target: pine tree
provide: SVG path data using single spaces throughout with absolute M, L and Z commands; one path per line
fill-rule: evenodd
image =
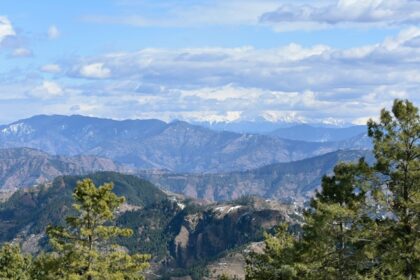
M 306 265 L 308 273 L 304 278 L 311 279 L 361 279 L 359 272 L 363 270 L 368 260 L 364 253 L 364 248 L 371 240 L 365 238 L 367 228 L 371 226 L 365 210 L 366 192 L 365 178 L 369 177 L 371 173 L 369 166 L 361 159 L 358 164 L 346 163 L 340 163 L 335 167 L 333 176 L 325 176 L 322 181 L 322 189 L 311 202 L 311 206 L 305 214 L 305 224 L 303 228 L 303 235 L 300 241 L 301 250 L 299 254 L 300 261 Z
M 298 279 L 362 279 L 358 272 L 364 269 L 362 265 L 368 261 L 363 249 L 368 240 L 364 238 L 365 233 L 364 228 L 371 225 L 365 222 L 366 218 L 365 212 L 363 207 L 366 193 L 365 189 L 364 178 L 370 176 L 370 169 L 363 159 L 358 163 L 339 164 L 335 167 L 333 176 L 324 176 L 322 183 L 322 188 L 311 201 L 310 207 L 304 214 L 303 232 L 301 237 L 297 238 L 288 233 L 286 225 L 280 226 L 275 236 L 267 235 L 263 254 L 251 253 L 247 263 L 247 279 L 277 279 L 281 280 Z
M 288 224 L 282 224 L 277 227 L 275 235 L 265 234 L 263 253 L 251 252 L 246 260 L 246 280 L 262 280 L 266 279 L 281 280 L 299 279 L 298 275 L 303 276 L 301 271 L 305 270 L 304 267 L 299 265 L 298 255 L 295 238 L 288 231 Z
M 378 241 L 378 248 L 377 270 L 380 277 L 386 277 L 394 279 L 413 279 L 420 278 L 420 227 L 419 223 L 420 219 L 420 119 L 418 109 L 410 101 L 395 100 L 391 112 L 384 109 L 381 113 L 379 122 L 370 120 L 368 124 L 369 134 L 374 140 L 374 153 L 377 160 L 375 167 L 383 179 L 382 189 L 375 190 L 385 199 L 377 201 L 382 202 L 383 212 L 389 216 L 379 222 L 380 228 L 376 237 Z
M 357 164 L 339 164 L 335 167 L 333 176 L 325 176 L 322 181 L 322 189 L 311 201 L 311 207 L 305 212 L 304 219 L 303 233 L 301 237 L 292 239 L 284 231 L 276 236 L 268 236 L 265 241 L 264 253 L 260 255 L 251 254 L 247 267 L 247 279 L 420 279 L 420 222 L 420 120 L 418 109 L 409 101 L 395 100 L 392 111 L 382 110 L 379 122 L 369 121 L 368 126 L 369 136 L 373 139 L 376 164 L 370 168 L 363 159 Z M 285 267 L 291 272 L 287 275 L 275 271 L 285 271 Z
M 113 185 L 108 183 L 97 188 L 89 178 L 77 183 L 73 196 L 76 203 L 72 206 L 79 215 L 66 218 L 67 227 L 48 227 L 47 232 L 51 244 L 54 249 L 53 253 L 42 255 L 34 262 L 33 279 L 85 279 L 89 280 L 104 279 L 144 279 L 141 272 L 148 267 L 149 256 L 140 254 L 130 255 L 122 248 L 111 241 L 117 237 L 129 237 L 133 230 L 112 225 L 115 211 L 124 202 L 124 198 L 116 196 L 112 191 Z
M 0 249 L 0 279 L 5 280 L 29 280 L 29 273 L 31 261 L 30 256 L 22 255 L 20 249 L 17 245 L 9 244 L 4 244 Z

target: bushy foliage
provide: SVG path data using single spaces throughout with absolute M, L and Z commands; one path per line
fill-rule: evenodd
M 21 254 L 20 249 L 17 245 L 9 244 L 4 244 L 0 249 L 0 279 L 5 279 L 5 280 L 9 279 L 18 280 L 29 280 L 29 274 L 31 259 L 29 256 L 23 255 Z

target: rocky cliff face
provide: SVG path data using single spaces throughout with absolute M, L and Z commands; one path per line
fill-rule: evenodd
M 90 173 L 94 171 L 115 171 L 130 172 L 130 169 L 116 164 L 111 160 L 104 158 L 93 156 L 77 156 L 73 157 L 57 156 L 53 156 L 41 151 L 28 148 L 11 148 L 9 149 L 0 149 L 0 189 L 11 189 L 28 187 L 49 181 L 60 175 L 78 175 Z
M 198 261 L 202 261 L 216 258 L 219 254 L 223 252 L 262 238 L 262 231 L 271 229 L 285 219 L 285 213 L 281 211 L 273 209 L 256 209 L 251 205 L 222 204 L 211 208 L 203 212 L 194 213 L 185 215 L 180 223 L 176 225 L 177 233 L 171 244 L 171 253 L 175 259 L 178 267 L 187 267 L 191 266 Z

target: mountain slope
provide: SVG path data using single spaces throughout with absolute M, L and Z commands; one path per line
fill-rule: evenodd
M 116 164 L 111 160 L 93 156 L 77 156 L 73 157 L 53 156 L 38 150 L 27 148 L 11 148 L 9 149 L 0 149 L 0 189 L 9 189 L 29 187 L 49 181 L 60 175 L 64 175 L 69 174 L 78 175 L 90 173 L 94 171 L 112 171 L 129 172 L 131 169 Z
M 363 133 L 366 133 L 367 129 L 366 126 L 354 126 L 343 128 L 317 127 L 315 127 L 308 125 L 298 125 L 290 127 L 284 128 L 280 128 L 270 133 L 269 135 L 279 137 L 285 139 L 314 142 L 334 142 L 346 140 L 357 136 Z
M 48 224 L 57 224 L 62 223 L 63 217 L 71 213 L 72 193 L 77 181 L 83 178 L 79 176 L 60 176 L 53 181 L 51 186 L 47 185 L 28 190 L 20 190 L 15 193 L 4 203 L 0 205 L 0 224 L 1 222 L 0 240 L 4 241 L 14 237 L 20 232 L 25 231 L 29 234 L 37 234 L 42 233 Z M 126 194 L 128 203 L 143 207 L 166 198 L 165 194 L 150 183 L 134 176 L 124 175 L 112 172 L 102 172 L 89 175 L 97 185 L 113 181 L 115 185 L 114 190 L 118 195 Z
M 78 116 L 38 116 L 16 122 L 7 126 L 0 130 L 0 147 L 29 147 L 39 149 L 53 154 L 68 155 L 93 155 L 109 158 L 119 163 L 130 164 L 138 168 L 151 169 L 166 169 L 178 172 L 210 172 L 244 170 L 258 167 L 277 162 L 287 162 L 315 156 L 336 150 L 341 143 L 314 143 L 281 139 L 264 135 L 244 134 L 229 132 L 218 132 L 183 122 L 175 122 L 167 124 L 156 120 L 135 120 L 119 121 Z
M 154 256 L 153 263 L 154 273 L 162 273 L 175 272 L 179 275 L 189 274 L 192 269 L 218 257 L 228 250 L 237 248 L 250 242 L 261 240 L 263 231 L 268 230 L 288 218 L 289 208 L 277 204 L 273 205 L 256 199 L 251 199 L 215 205 L 203 205 L 196 202 L 178 197 L 169 196 L 148 182 L 133 176 L 120 174 L 113 172 L 100 172 L 88 175 L 97 185 L 107 182 L 114 182 L 114 192 L 127 198 L 127 203 L 119 211 L 117 224 L 126 227 L 133 228 L 134 234 L 131 238 L 118 240 L 118 242 L 132 252 L 140 252 L 150 253 Z M 30 190 L 20 190 L 5 202 L 0 204 L 0 243 L 13 240 L 22 244 L 24 250 L 34 252 L 40 247 L 46 246 L 47 242 L 44 233 L 47 224 L 63 224 L 63 218 L 72 212 L 71 207 L 72 202 L 71 195 L 76 182 L 83 178 L 78 176 L 62 176 L 56 178 L 51 185 L 37 187 Z M 196 279 L 202 279 L 199 275 Z
M 341 161 L 354 161 L 361 157 L 366 156 L 370 161 L 371 157 L 367 151 L 338 151 L 315 157 L 294 162 L 273 164 L 256 169 L 240 172 L 235 172 L 215 174 L 170 174 L 151 172 L 144 172 L 139 175 L 146 178 L 157 185 L 167 189 L 173 192 L 182 193 L 188 196 L 215 201 L 234 199 L 244 195 L 248 195 L 252 194 L 267 198 L 290 202 L 298 200 L 308 199 L 316 188 L 320 186 L 322 176 L 331 172 L 334 166 Z

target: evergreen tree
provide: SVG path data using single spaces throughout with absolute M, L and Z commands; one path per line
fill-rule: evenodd
M 310 207 L 304 214 L 303 234 L 298 238 L 292 236 L 287 230 L 286 226 L 280 226 L 275 236 L 267 235 L 263 254 L 251 253 L 247 263 L 247 279 L 277 279 L 281 280 L 296 279 L 361 279 L 358 271 L 363 269 L 362 264 L 366 263 L 361 260 L 367 259 L 363 249 L 368 240 L 364 238 L 367 218 L 363 207 L 366 193 L 365 189 L 364 178 L 370 176 L 370 169 L 363 159 L 357 164 L 346 164 L 342 163 L 336 166 L 332 176 L 324 176 L 322 183 L 322 190 L 316 193 L 315 197 L 311 200 Z
M 277 227 L 275 235 L 266 234 L 264 242 L 263 253 L 251 252 L 246 260 L 246 280 L 261 280 L 265 279 L 284 280 L 299 279 L 299 276 L 303 276 L 297 272 L 305 270 L 303 266 L 299 265 L 298 255 L 295 238 L 288 232 L 288 224 L 282 224 Z
M 31 261 L 30 257 L 21 254 L 20 249 L 17 245 L 8 244 L 4 244 L 0 249 L 0 279 L 5 280 L 29 280 L 29 270 Z
M 359 272 L 364 270 L 369 260 L 365 254 L 364 247 L 372 241 L 366 238 L 367 231 L 371 226 L 365 210 L 366 190 L 365 179 L 371 174 L 369 166 L 362 160 L 357 164 L 350 164 L 341 163 L 336 166 L 332 176 L 325 176 L 322 181 L 322 190 L 312 199 L 310 209 L 304 214 L 305 222 L 303 229 L 303 235 L 300 242 L 299 260 L 307 266 L 307 272 L 306 279 L 361 279 Z
M 133 230 L 112 225 L 115 211 L 124 202 L 124 198 L 116 196 L 112 191 L 113 185 L 108 183 L 97 188 L 89 178 L 77 183 L 73 196 L 76 203 L 72 206 L 79 215 L 66 218 L 67 227 L 50 227 L 46 230 L 55 252 L 48 254 L 43 254 L 34 262 L 33 279 L 85 279 L 89 280 L 98 279 L 110 280 L 115 279 L 144 279 L 141 273 L 148 265 L 149 256 L 140 254 L 130 255 L 122 248 L 111 241 L 117 237 L 129 237 Z
M 418 109 L 410 101 L 395 100 L 391 112 L 384 109 L 381 113 L 379 122 L 368 121 L 369 135 L 374 139 L 374 153 L 377 160 L 375 168 L 381 175 L 383 181 L 382 188 L 375 191 L 382 195 L 377 197 L 386 198 L 380 200 L 383 213 L 388 214 L 386 219 L 379 221 L 380 228 L 376 235 L 378 242 L 378 252 L 377 267 L 378 277 L 397 279 L 413 279 L 420 278 L 420 227 L 419 223 L 420 217 L 420 119 Z
M 420 214 L 420 120 L 418 110 L 410 101 L 395 100 L 392 111 L 382 110 L 379 122 L 369 121 L 368 126 L 369 135 L 373 140 L 376 163 L 372 168 L 361 159 L 358 164 L 339 164 L 335 167 L 333 176 L 325 176 L 322 181 L 322 189 L 311 201 L 310 208 L 305 212 L 302 236 L 298 238 L 290 236 L 284 229 L 275 236 L 266 236 L 264 254 L 251 253 L 247 266 L 247 279 L 420 279 L 420 244 L 419 240 L 420 228 L 419 224 Z

